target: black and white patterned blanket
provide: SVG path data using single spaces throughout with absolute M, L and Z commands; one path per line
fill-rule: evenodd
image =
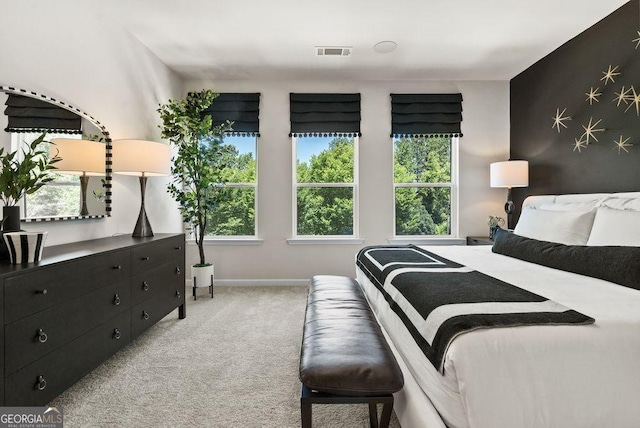
M 412 245 L 404 246 L 376 246 L 363 248 L 358 254 L 356 260 L 357 265 L 383 295 L 392 309 L 403 322 L 418 345 L 432 364 L 443 374 L 444 356 L 451 341 L 460 334 L 480 328 L 507 327 L 531 325 L 586 324 L 594 323 L 594 319 L 553 301 L 469 268 Z

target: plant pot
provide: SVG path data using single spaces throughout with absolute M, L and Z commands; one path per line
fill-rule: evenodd
M 2 231 L 9 232 L 17 231 L 21 230 L 20 213 L 20 206 L 3 206 L 3 214 Z
M 7 232 L 3 233 L 3 238 L 8 250 L 11 263 L 16 264 L 34 263 L 40 261 L 46 238 L 48 232 L 30 232 L 23 231 L 19 232 Z
M 214 264 L 203 266 L 192 266 L 191 269 L 194 287 L 209 287 L 213 285 L 214 281 Z

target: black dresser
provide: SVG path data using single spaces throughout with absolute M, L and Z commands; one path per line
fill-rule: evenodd
M 30 406 L 46 404 L 159 320 L 177 308 L 181 319 L 185 317 L 185 234 L 159 234 L 150 238 L 135 238 L 125 235 L 49 247 L 45 248 L 42 260 L 36 264 L 14 266 L 4 263 L 0 264 L 0 276 L 3 292 L 0 296 L 3 326 L 0 332 L 1 348 L 0 369 L 2 373 L 0 393 L 0 406 Z

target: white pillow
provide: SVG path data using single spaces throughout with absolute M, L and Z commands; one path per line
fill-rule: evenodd
M 603 206 L 618 210 L 625 210 L 640 211 L 640 200 L 635 198 L 612 198 L 604 201 Z
M 578 211 L 583 212 L 592 210 L 596 208 L 600 200 L 593 200 L 595 201 L 583 202 L 559 203 L 553 203 L 549 202 L 545 203 L 538 207 L 538 209 L 552 211 Z
M 524 208 L 514 231 L 518 235 L 544 241 L 560 243 L 567 245 L 585 245 L 589 237 L 595 216 L 596 210 L 584 211 L 553 211 L 537 209 Z
M 602 207 L 597 210 L 594 221 L 591 233 L 588 240 L 587 245 L 592 246 L 604 246 L 608 245 L 621 246 L 640 246 L 640 211 L 611 209 L 607 207 Z

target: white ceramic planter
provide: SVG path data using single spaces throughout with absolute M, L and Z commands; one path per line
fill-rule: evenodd
M 212 263 L 211 265 L 198 267 L 194 266 L 191 267 L 192 276 L 193 280 L 193 286 L 200 288 L 201 287 L 208 287 L 213 285 L 214 279 L 214 266 Z

